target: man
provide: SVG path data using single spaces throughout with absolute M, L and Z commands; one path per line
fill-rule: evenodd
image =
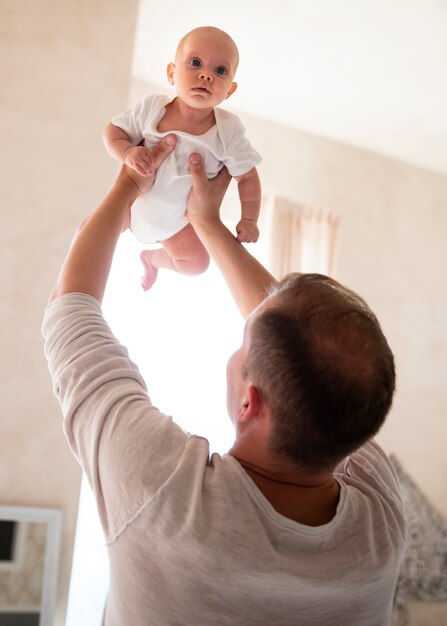
M 64 415 L 64 428 L 71 447 L 87 475 L 95 494 L 110 557 L 110 586 L 105 614 L 105 626 L 190 625 L 249 625 L 387 626 L 404 543 L 403 513 L 396 480 L 387 457 L 371 439 L 380 427 L 391 405 L 394 386 L 394 360 L 377 321 L 363 300 L 331 279 L 317 275 L 294 275 L 279 284 L 228 231 L 219 218 L 219 207 L 231 176 L 224 170 L 208 182 L 199 155 L 189 157 L 193 186 L 188 202 L 187 216 L 208 252 L 217 263 L 240 310 L 247 319 L 242 345 L 228 363 L 228 410 L 235 427 L 235 442 L 228 455 L 210 455 L 207 440 L 186 434 L 150 403 L 142 377 L 102 318 L 100 306 L 116 242 L 129 207 L 148 182 L 123 169 L 102 204 L 83 225 L 72 244 L 47 308 L 43 329 L 50 371 Z M 169 136 L 153 152 L 153 172 L 176 142 Z

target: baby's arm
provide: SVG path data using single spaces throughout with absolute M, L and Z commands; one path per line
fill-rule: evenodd
M 238 190 L 241 203 L 241 219 L 236 227 L 237 239 L 241 242 L 256 242 L 259 236 L 259 231 L 257 225 L 257 220 L 259 216 L 261 200 L 261 188 L 259 176 L 256 168 L 253 168 L 241 176 L 235 176 L 238 186 Z
M 151 168 L 152 162 L 149 151 L 143 146 L 136 146 L 131 142 L 127 133 L 117 126 L 110 122 L 106 127 L 103 134 L 104 143 L 109 154 L 119 161 L 125 164 L 142 176 L 149 176 L 153 174 Z

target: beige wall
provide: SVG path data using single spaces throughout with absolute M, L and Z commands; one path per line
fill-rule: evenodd
M 2 401 L 0 449 L 0 504 L 56 507 L 63 510 L 63 531 L 56 624 L 63 625 L 68 587 L 80 483 L 80 471 L 61 433 L 60 413 L 52 394 L 46 363 L 43 357 L 40 327 L 44 306 L 75 227 L 100 199 L 117 167 L 104 151 L 101 136 L 103 126 L 113 113 L 124 107 L 127 90 L 138 1 L 84 0 L 2 0 L 0 12 L 1 70 L 0 132 L 1 142 L 1 199 L 2 221 L 0 250 L 2 361 L 0 367 L 0 380 Z

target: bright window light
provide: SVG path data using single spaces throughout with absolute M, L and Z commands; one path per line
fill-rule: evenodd
M 129 232 L 121 236 L 116 253 L 103 306 L 104 315 L 118 339 L 128 348 L 131 359 L 137 364 L 146 382 L 152 403 L 162 411 L 170 415 L 184 430 L 207 437 L 212 452 L 225 453 L 233 442 L 233 427 L 226 412 L 226 364 L 229 357 L 239 346 L 242 340 L 243 320 L 214 264 L 201 276 L 187 277 L 165 270 L 159 272 L 157 281 L 151 290 L 145 293 L 140 286 L 142 267 L 139 260 L 140 246 Z M 92 492 L 84 477 L 82 486 L 66 626 L 97 626 L 101 624 L 108 583 L 108 558 Z M 262 244 L 248 247 L 259 258 L 263 256 Z

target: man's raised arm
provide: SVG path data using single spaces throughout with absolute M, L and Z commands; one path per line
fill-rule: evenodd
M 146 177 L 139 176 L 134 172 L 123 166 L 110 191 L 97 209 L 81 226 L 76 234 L 66 257 L 56 284 L 50 297 L 50 301 L 66 293 L 78 292 L 91 295 L 101 303 L 108 277 L 117 241 L 121 232 L 125 218 L 138 195 L 151 185 L 156 171 L 163 160 L 173 149 L 175 145 L 175 135 L 168 135 L 156 146 L 151 150 L 152 164 L 152 174 Z
M 200 155 L 193 153 L 190 157 L 189 164 L 192 177 L 192 189 L 188 197 L 187 216 L 210 256 L 215 262 L 223 276 L 240 311 L 245 318 L 264 300 L 271 286 L 276 283 L 275 279 L 245 248 L 233 235 L 221 221 L 219 213 L 220 206 L 231 178 L 225 167 L 215 178 L 208 180 L 205 173 Z

